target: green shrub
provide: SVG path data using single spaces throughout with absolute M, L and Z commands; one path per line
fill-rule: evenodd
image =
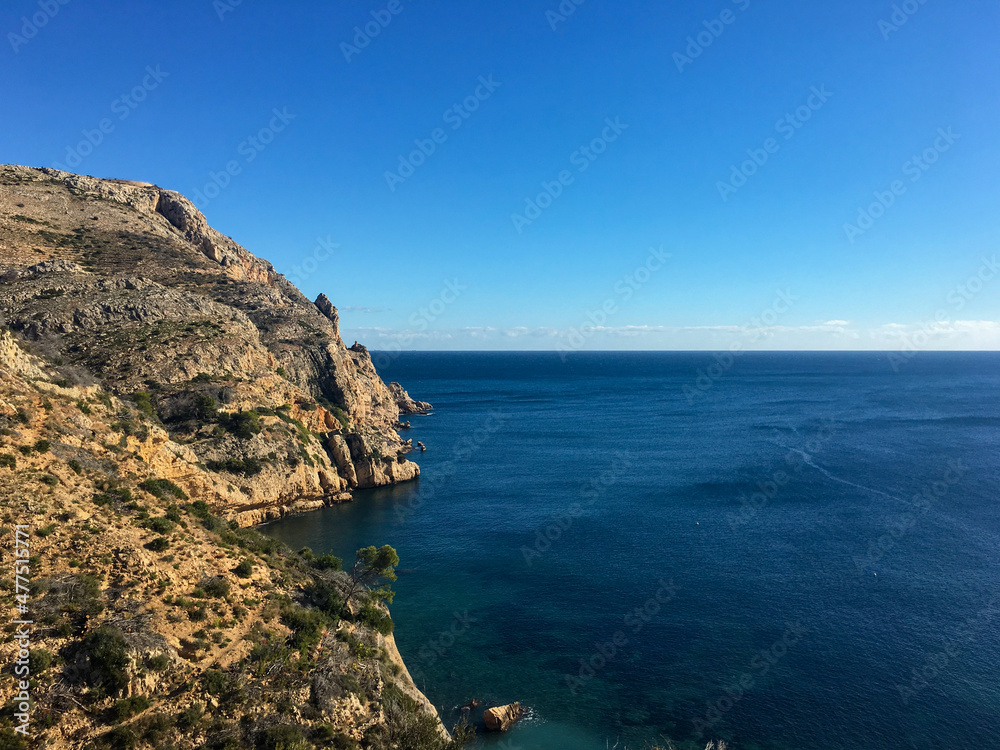
M 49 440 L 43 439 L 39 439 L 34 445 L 34 450 L 40 453 L 45 453 L 49 452 L 51 445 Z
M 5 453 L 0 455 L 0 468 L 5 468 L 16 469 L 16 458 L 11 454 Z
M 174 522 L 164 516 L 165 517 L 149 518 L 143 525 L 148 529 L 159 534 L 167 534 L 174 530 L 175 526 Z
M 188 507 L 189 512 L 190 512 L 197 517 L 203 519 L 207 519 L 210 514 L 210 507 L 203 501 L 199 500 L 192 503 Z
M 127 671 L 130 661 L 127 651 L 127 644 L 121 632 L 112 626 L 104 625 L 88 634 L 80 646 L 89 657 L 90 669 L 84 677 L 89 685 L 102 689 L 108 695 L 117 696 L 126 689 L 129 679 Z
M 164 654 L 160 654 L 151 658 L 148 663 L 151 670 L 158 672 L 166 671 L 170 665 L 170 658 Z
M 151 551 L 158 552 L 166 551 L 170 546 L 170 541 L 164 537 L 157 537 L 146 544 L 145 547 Z
M 156 412 L 149 393 L 144 391 L 140 391 L 132 394 L 131 398 L 139 411 L 151 417 L 155 416 Z
M 302 731 L 299 727 L 291 725 L 278 725 L 269 728 L 260 735 L 257 742 L 257 750 L 311 750 L 312 746 L 305 738 Z
M 29 671 L 32 676 L 37 675 L 45 671 L 51 666 L 53 659 L 52 654 L 45 649 L 31 649 L 29 655 Z
M 187 500 L 188 496 L 183 490 L 170 480 L 149 478 L 142 482 L 139 486 L 144 490 L 158 499 L 163 499 L 166 495 L 171 495 L 176 498 L 182 500 Z
M 52 475 L 48 474 L 43 474 L 38 477 L 39 481 L 51 487 L 56 486 L 59 482 L 58 478 Z
M 362 608 L 359 614 L 359 618 L 362 623 L 375 630 L 383 635 L 388 635 L 392 633 L 394 629 L 394 625 L 389 614 L 382 608 L 372 603 L 366 603 Z
M 80 400 L 76 402 L 77 407 L 82 413 L 86 415 L 91 415 L 92 411 L 90 407 L 86 402 Z
M 83 470 L 82 464 L 76 459 L 72 459 L 67 462 L 69 467 L 78 475 L 82 474 Z
M 307 609 L 293 605 L 287 605 L 281 613 L 281 622 L 293 631 L 289 639 L 290 645 L 304 653 L 318 645 L 321 638 L 323 629 L 329 624 L 328 618 L 322 613 L 313 609 Z
M 127 720 L 149 708 L 151 704 L 150 700 L 144 696 L 132 696 L 118 701 L 110 710 L 111 719 L 116 723 Z
M 203 687 L 210 695 L 217 696 L 222 695 L 226 690 L 229 684 L 229 680 L 225 673 L 217 669 L 209 669 L 204 674 L 202 680 Z
M 253 572 L 253 565 L 251 561 L 247 559 L 244 559 L 234 568 L 233 573 L 240 578 L 250 578 Z
M 56 528 L 56 524 L 52 523 L 44 527 L 39 528 L 35 530 L 36 535 L 42 538 L 45 538 L 49 536 L 54 532 Z
M 32 446 L 23 445 L 18 447 L 18 451 L 22 453 L 25 456 L 31 456 L 33 452 Z
M 217 576 L 209 579 L 201 586 L 207 596 L 215 598 L 223 598 L 229 595 L 231 588 L 229 582 L 224 578 Z
M 256 411 L 251 410 L 225 415 L 219 414 L 219 423 L 238 438 L 246 440 L 251 438 L 261 432 L 263 428 Z
M 334 555 L 327 553 L 315 559 L 312 563 L 312 566 L 320 570 L 330 570 L 339 571 L 343 569 L 342 560 Z
M 177 726 L 183 730 L 188 730 L 197 726 L 200 722 L 205 713 L 204 704 L 196 703 L 179 713 L 177 721 Z
M 255 458 L 239 459 L 229 458 L 222 461 L 208 461 L 207 468 L 211 471 L 218 472 L 222 471 L 234 474 L 243 475 L 249 477 L 257 475 L 263 470 L 263 466 L 260 460 Z

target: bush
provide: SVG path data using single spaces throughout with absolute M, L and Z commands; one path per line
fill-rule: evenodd
M 188 507 L 189 512 L 190 512 L 197 517 L 203 519 L 207 519 L 210 514 L 210 507 L 203 501 L 199 500 L 192 503 Z
M 165 517 L 160 517 L 148 519 L 144 524 L 147 529 L 159 534 L 167 534 L 174 530 L 176 524 L 168 518 L 164 516 Z
M 263 428 L 260 422 L 258 412 L 251 410 L 247 411 L 242 411 L 227 415 L 219 415 L 219 423 L 238 438 L 246 440 L 251 438 L 261 432 Z
M 305 738 L 302 731 L 299 727 L 291 725 L 277 725 L 269 728 L 260 735 L 257 742 L 257 750 L 310 750 L 312 746 Z
M 72 459 L 67 462 L 69 467 L 78 475 L 82 474 L 83 470 L 82 464 L 76 459 Z
M 359 618 L 361 622 L 385 636 L 391 634 L 394 629 L 394 625 L 389 614 L 382 608 L 372 603 L 366 603 L 362 608 L 359 614 Z
M 217 696 L 222 695 L 228 687 L 229 681 L 225 673 L 217 669 L 209 669 L 204 674 L 202 679 L 203 687 L 210 695 Z
M 51 445 L 49 441 L 45 439 L 39 439 L 34 445 L 34 450 L 40 453 L 45 453 L 49 452 Z
M 320 570 L 331 570 L 338 571 L 342 570 L 342 560 L 334 555 L 328 553 L 317 558 L 312 562 L 312 566 Z
M 92 411 L 89 405 L 81 400 L 76 403 L 77 407 L 82 413 L 86 415 L 91 415 Z
M 149 393 L 144 391 L 140 391 L 132 394 L 131 398 L 139 411 L 151 417 L 155 416 L 156 412 Z
M 177 726 L 183 730 L 188 730 L 193 728 L 199 724 L 205 712 L 203 704 L 195 703 L 180 713 L 177 720 Z
M 117 723 L 129 719 L 150 707 L 151 703 L 149 699 L 143 696 L 132 696 L 118 701 L 111 709 L 110 713 L 112 721 Z
M 201 587 L 207 596 L 215 598 L 223 598 L 229 595 L 231 588 L 229 582 L 220 576 L 216 576 L 207 580 Z
M 29 671 L 32 676 L 37 675 L 45 671 L 51 666 L 53 659 L 52 653 L 44 649 L 32 649 L 29 654 Z
M 80 646 L 89 657 L 90 669 L 85 678 L 86 682 L 93 687 L 98 687 L 108 694 L 114 696 L 121 694 L 126 689 L 129 680 L 127 670 L 130 661 L 127 651 L 127 644 L 121 632 L 112 626 L 104 625 L 88 634 Z
M 251 561 L 247 559 L 244 559 L 234 568 L 233 573 L 240 578 L 250 578 L 253 572 L 253 565 Z
M 162 500 L 166 495 L 171 495 L 176 498 L 182 500 L 187 500 L 188 496 L 183 490 L 170 480 L 149 478 L 140 483 L 140 488 L 157 498 Z
M 18 451 L 25 456 L 30 456 L 33 452 L 33 448 L 30 446 L 24 445 L 18 447 Z
M 157 537 L 146 544 L 145 547 L 151 551 L 156 552 L 161 552 L 165 551 L 170 547 L 170 543 L 168 539 L 164 537 Z
M 222 461 L 208 461 L 207 468 L 211 471 L 218 472 L 222 471 L 230 473 L 243 475 L 248 477 L 257 475 L 263 470 L 263 466 L 259 459 L 253 458 L 241 459 L 229 458 Z
M 281 613 L 281 622 L 293 631 L 289 641 L 290 645 L 304 653 L 319 644 L 323 630 L 329 623 L 328 618 L 322 613 L 316 610 L 308 609 L 293 605 L 287 605 Z
M 156 672 L 162 672 L 167 670 L 170 665 L 170 658 L 164 654 L 153 656 L 149 661 L 149 665 L 150 669 Z
M 35 531 L 36 535 L 42 538 L 45 538 L 49 536 L 54 532 L 56 528 L 56 524 L 51 524 L 40 528 Z

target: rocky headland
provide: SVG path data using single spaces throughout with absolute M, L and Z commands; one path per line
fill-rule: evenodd
M 401 413 L 430 408 L 382 382 L 364 346 L 344 347 L 336 308 L 324 294 L 311 303 L 267 263 L 215 230 L 184 196 L 146 183 L 96 179 L 46 169 L 0 166 L 0 451 L 0 492 L 6 560 L 24 548 L 31 643 L 8 639 L 0 649 L 5 672 L 27 651 L 31 735 L 18 734 L 19 719 L 7 710 L 0 719 L 2 747 L 95 748 L 444 748 L 450 741 L 435 713 L 413 684 L 396 650 L 384 597 L 354 586 L 336 558 L 307 550 L 294 552 L 246 527 L 277 517 L 350 499 L 352 490 L 412 480 L 420 469 L 406 457 L 411 447 L 395 431 Z M 0 697 L 9 707 L 20 683 L 5 679 Z M 3 574 L 9 592 L 16 590 L 13 565 Z

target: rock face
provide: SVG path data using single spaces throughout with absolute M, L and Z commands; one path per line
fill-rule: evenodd
M 400 386 L 386 387 L 363 345 L 346 348 L 340 337 L 338 311 L 325 294 L 311 303 L 269 264 L 209 226 L 204 216 L 182 195 L 144 183 L 97 179 L 46 169 L 0 166 L 0 318 L 31 350 L 54 363 L 60 377 L 78 385 L 100 384 L 127 402 L 139 403 L 145 450 L 164 475 L 239 524 L 253 524 L 291 512 L 349 499 L 351 490 L 411 480 L 419 475 L 419 467 L 404 457 L 408 448 L 396 431 L 400 393 L 419 410 L 430 405 L 411 401 Z
M 390 382 L 388 387 L 396 403 L 401 414 L 425 414 L 432 410 L 433 406 L 427 402 L 417 401 L 413 400 L 398 382 Z
M 514 703 L 509 705 L 490 708 L 485 711 L 484 716 L 484 720 L 487 728 L 491 731 L 506 731 L 520 718 L 522 711 L 519 703 Z

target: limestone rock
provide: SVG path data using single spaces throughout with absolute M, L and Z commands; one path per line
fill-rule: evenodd
M 485 711 L 484 718 L 487 729 L 491 731 L 507 731 L 520 717 L 523 712 L 519 703 L 514 703 L 509 705 L 490 708 Z
M 389 382 L 388 387 L 399 409 L 400 413 L 405 414 L 427 414 L 433 407 L 430 403 L 414 400 L 410 396 L 398 382 Z

